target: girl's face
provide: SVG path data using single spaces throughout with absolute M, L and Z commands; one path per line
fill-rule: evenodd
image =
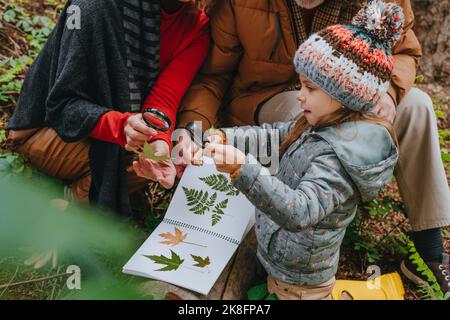
M 329 95 L 319 87 L 303 75 L 300 75 L 301 86 L 301 90 L 297 97 L 301 108 L 304 109 L 304 114 L 307 120 L 310 125 L 316 125 L 323 117 L 328 115 L 342 108 L 342 104 L 337 100 Z

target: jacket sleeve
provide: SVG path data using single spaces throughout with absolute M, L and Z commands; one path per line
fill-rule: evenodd
M 414 15 L 411 6 L 410 0 L 399 0 L 401 1 L 396 1 L 403 9 L 405 20 L 404 28 L 402 36 L 395 46 L 393 50 L 394 68 L 388 93 L 397 105 L 404 97 L 414 84 L 419 61 L 422 55 L 422 50 L 419 42 L 413 30 L 412 29 L 414 25 Z
M 165 113 L 170 119 L 173 125 L 168 132 L 160 132 L 149 140 L 150 142 L 156 140 L 164 140 L 172 149 L 172 141 L 171 139 L 174 128 L 177 112 L 182 99 L 193 79 L 198 72 L 206 57 L 209 45 L 209 26 L 207 23 L 199 33 L 195 40 L 184 50 L 175 57 L 161 73 L 145 102 L 143 108 L 155 108 Z
M 216 115 L 222 100 L 231 83 L 235 71 L 242 54 L 242 48 L 237 33 L 235 22 L 234 10 L 232 4 L 233 0 L 222 0 L 217 2 L 216 7 L 211 14 L 210 20 L 212 41 L 209 54 L 201 70 L 183 99 L 178 116 L 178 127 L 185 127 L 188 122 L 195 121 L 202 121 L 202 130 L 205 131 L 216 123 Z
M 251 155 L 247 156 L 246 160 L 234 182 L 235 186 L 260 210 L 281 227 L 293 232 L 300 231 L 318 223 L 341 205 L 355 193 L 353 184 L 345 172 L 336 155 L 328 144 L 320 154 L 313 159 L 310 166 L 295 190 L 291 188 L 276 177 L 270 175 L 266 168 L 262 167 Z
M 117 144 L 124 148 L 126 144 L 126 136 L 124 131 L 128 118 L 133 114 L 127 112 L 123 113 L 118 111 L 113 110 L 106 113 L 101 116 L 96 125 L 94 129 L 90 134 L 91 137 L 100 140 L 108 142 Z

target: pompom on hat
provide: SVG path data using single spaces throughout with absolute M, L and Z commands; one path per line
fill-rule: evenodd
M 392 48 L 400 38 L 403 30 L 404 18 L 402 7 L 394 3 L 385 3 L 380 0 L 372 0 L 368 5 L 361 9 L 353 19 L 351 25 L 336 25 L 330 26 L 312 35 L 300 46 L 295 55 L 294 62 L 296 72 L 304 75 L 326 92 L 341 102 L 344 106 L 353 110 L 368 113 L 377 103 L 380 98 L 387 92 L 394 67 L 392 53 Z

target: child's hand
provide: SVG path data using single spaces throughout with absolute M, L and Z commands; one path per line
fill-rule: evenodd
M 205 132 L 206 137 L 208 138 L 209 142 L 214 143 L 221 144 L 225 144 L 226 140 L 225 135 L 225 133 L 219 129 L 211 128 Z
M 205 148 L 203 151 L 205 155 L 213 159 L 216 165 L 216 169 L 220 172 L 230 173 L 230 174 L 238 170 L 245 161 L 245 154 L 238 149 L 233 146 L 214 143 L 207 143 Z

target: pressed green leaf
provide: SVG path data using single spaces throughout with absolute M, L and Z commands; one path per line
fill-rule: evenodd
M 154 271 L 171 271 L 176 270 L 181 266 L 184 261 L 184 260 L 180 258 L 181 257 L 174 252 L 175 251 L 170 250 L 171 252 L 171 256 L 170 258 L 165 256 L 161 254 L 160 256 L 154 255 L 145 255 L 143 256 L 148 258 L 157 264 L 165 265 L 166 266 L 162 268 Z
M 221 219 L 224 214 L 224 212 L 223 210 L 227 208 L 228 203 L 228 199 L 225 199 L 217 204 L 214 208 L 213 210 L 212 221 L 212 226 L 216 225 Z
M 203 258 L 199 256 L 193 255 L 191 253 L 193 260 L 197 263 L 192 266 L 203 268 L 206 267 L 210 265 L 210 259 L 208 255 L 206 258 Z
M 200 178 L 201 181 L 205 182 L 208 186 L 214 190 L 222 192 L 226 192 L 226 194 L 231 196 L 235 196 L 239 195 L 239 192 L 226 177 L 225 175 L 221 174 L 214 174 L 212 175 Z

